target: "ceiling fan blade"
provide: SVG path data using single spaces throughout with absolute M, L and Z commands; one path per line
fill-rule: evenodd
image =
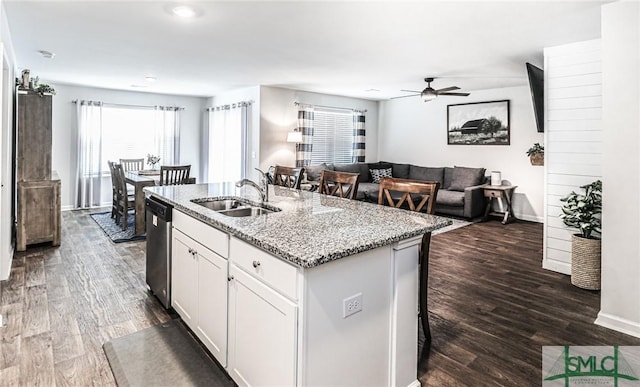
M 397 99 L 401 98 L 412 97 L 418 96 L 421 94 L 413 94 L 409 95 L 394 97 L 389 98 L 391 99 Z
M 399 91 L 406 92 L 417 93 L 421 93 L 421 91 L 409 90 L 403 90 L 405 89 Z
M 456 86 L 453 86 L 445 88 L 436 90 L 437 93 L 448 92 L 448 91 L 459 90 L 460 88 Z
M 446 92 L 444 93 L 438 93 L 438 95 L 442 95 L 457 96 L 468 96 L 471 94 L 469 93 L 450 93 Z

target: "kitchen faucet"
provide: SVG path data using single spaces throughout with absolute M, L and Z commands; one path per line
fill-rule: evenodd
M 268 194 L 268 186 L 266 173 L 256 167 L 255 169 L 261 174 L 260 179 L 258 184 L 253 181 L 246 178 L 236 182 L 235 186 L 239 188 L 247 185 L 252 187 L 256 189 L 260 193 L 262 202 L 268 202 L 269 199 Z

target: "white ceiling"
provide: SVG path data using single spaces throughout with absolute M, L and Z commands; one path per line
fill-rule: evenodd
M 19 66 L 47 81 L 118 89 L 201 96 L 212 96 L 224 91 L 261 84 L 378 100 L 407 94 L 399 89 L 423 90 L 425 76 L 444 77 L 431 84 L 436 89 L 456 84 L 465 91 L 527 84 L 524 62 L 529 61 L 542 67 L 542 51 L 545 47 L 600 37 L 600 1 L 502 1 L 324 2 L 218 1 L 190 2 L 204 13 L 191 21 L 177 18 L 165 10 L 169 3 L 156 1 L 3 1 Z M 146 75 L 154 75 L 159 80 L 143 89 L 131 85 L 146 85 Z M 55 59 L 44 59 L 37 50 L 47 50 L 56 53 Z

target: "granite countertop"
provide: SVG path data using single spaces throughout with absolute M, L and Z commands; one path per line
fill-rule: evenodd
M 257 191 L 250 187 L 237 188 L 232 183 L 204 184 L 145 187 L 146 192 L 171 204 L 177 209 L 203 222 L 226 232 L 298 266 L 308 268 L 433 231 L 451 224 L 451 219 L 401 210 L 375 204 L 326 196 L 315 193 L 270 185 L 268 207 L 276 207 L 282 211 L 251 217 L 230 217 L 196 204 L 191 200 L 207 198 L 241 198 L 260 206 L 260 198 Z

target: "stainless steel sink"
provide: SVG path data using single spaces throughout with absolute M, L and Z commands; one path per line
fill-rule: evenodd
M 250 205 L 234 199 L 224 199 L 220 200 L 197 201 L 193 201 L 194 203 L 215 211 L 220 211 L 229 210 L 233 209 L 246 207 L 250 206 Z
M 235 217 L 243 217 L 256 216 L 266 214 L 273 213 L 274 211 L 265 208 L 257 207 L 244 207 L 240 208 L 218 211 L 218 213 L 228 216 Z

